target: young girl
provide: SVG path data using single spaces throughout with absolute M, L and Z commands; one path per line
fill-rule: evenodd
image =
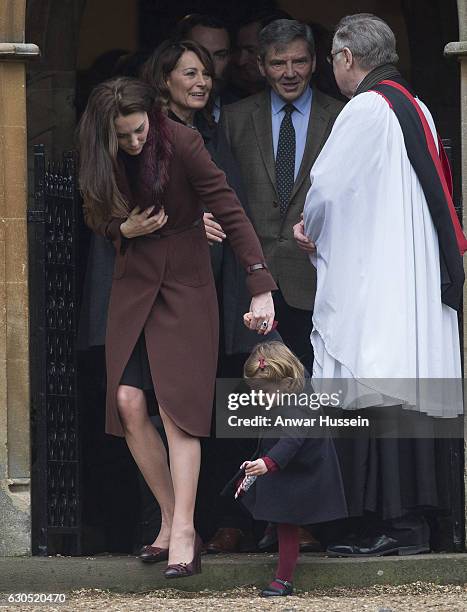
M 316 438 L 295 438 L 290 436 L 278 438 L 260 438 L 254 460 L 246 461 L 242 464 L 246 477 L 254 476 L 258 479 L 244 492 L 241 485 L 237 490 L 240 499 L 255 519 L 276 523 L 279 543 L 279 560 L 275 579 L 261 592 L 261 596 L 285 596 L 293 593 L 292 579 L 299 552 L 298 526 L 330 521 L 348 516 L 340 471 L 332 439 L 328 437 Z M 256 346 L 244 366 L 244 378 L 254 382 L 255 389 L 259 386 L 267 392 L 301 393 L 305 391 L 304 368 L 296 356 L 281 342 L 266 342 Z

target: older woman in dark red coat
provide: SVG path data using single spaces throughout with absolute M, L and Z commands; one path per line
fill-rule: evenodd
M 202 221 L 204 205 L 220 221 L 240 262 L 248 270 L 247 285 L 252 295 L 250 327 L 265 335 L 273 325 L 274 311 L 270 291 L 276 287 L 265 265 L 262 251 L 253 229 L 234 193 L 226 184 L 225 175 L 213 164 L 197 131 L 171 121 L 154 109 L 154 93 L 151 87 L 134 79 L 120 78 L 102 84 L 93 91 L 80 124 L 81 165 L 80 176 L 86 220 L 92 229 L 110 239 L 117 250 L 109 309 L 106 340 L 107 384 L 106 433 L 125 437 L 132 454 L 161 508 L 162 526 L 156 543 L 161 560 L 169 558 L 169 566 L 165 573 L 168 578 L 192 575 L 200 570 L 200 541 L 194 530 L 193 515 L 200 461 L 199 436 L 209 436 L 215 379 L 218 341 L 218 313 L 208 245 Z M 149 387 L 154 388 L 169 445 L 170 471 L 161 438 L 149 420 L 144 392 Z

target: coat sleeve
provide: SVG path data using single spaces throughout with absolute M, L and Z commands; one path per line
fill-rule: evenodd
M 281 438 L 272 448 L 267 451 L 266 455 L 277 464 L 282 471 L 288 464 L 295 456 L 304 444 L 305 438 Z
M 260 263 L 265 264 L 265 259 L 257 236 L 234 191 L 228 186 L 225 175 L 213 162 L 204 145 L 202 138 L 196 131 L 187 129 L 179 137 L 180 152 L 188 178 L 203 204 L 216 218 L 220 222 L 241 265 L 246 269 L 251 265 Z M 246 284 L 251 295 L 256 295 L 264 292 L 276 290 L 277 286 L 267 269 L 260 269 L 246 275 Z
M 126 239 L 121 235 L 120 227 L 126 219 L 124 218 L 112 217 L 109 219 L 101 222 L 96 225 L 90 222 L 91 217 L 89 213 L 90 204 L 85 202 L 83 204 L 83 214 L 86 225 L 95 233 L 104 237 L 111 241 L 114 245 L 116 251 L 119 253 Z

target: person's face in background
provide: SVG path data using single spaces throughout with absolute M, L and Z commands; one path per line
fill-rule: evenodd
M 205 66 L 203 65 L 197 55 L 191 51 L 185 51 L 172 71 L 168 76 L 166 81 L 170 97 L 169 105 L 171 109 L 179 118 L 188 123 L 193 123 L 195 112 L 204 108 L 207 104 L 212 87 L 212 78 Z
M 147 112 L 136 112 L 125 116 L 119 115 L 115 118 L 114 123 L 115 130 L 117 137 L 119 148 L 129 155 L 135 156 L 140 154 L 147 139 L 149 127 L 149 122 Z
M 215 72 L 214 85 L 214 95 L 219 95 L 221 91 L 225 88 L 227 76 L 227 71 L 230 60 L 230 38 L 227 30 L 220 28 L 212 28 L 200 25 L 197 25 L 190 30 L 188 38 L 206 48 L 209 52 L 213 60 Z
M 240 28 L 237 33 L 235 50 L 232 62 L 232 80 L 235 85 L 249 94 L 256 93 L 264 88 L 264 80 L 259 70 L 257 61 L 259 44 L 258 37 L 260 26 L 260 22 L 253 22 Z
M 267 50 L 264 61 L 259 61 L 259 69 L 272 89 L 286 102 L 291 103 L 298 99 L 309 86 L 312 74 L 314 72 L 316 64 L 315 58 L 311 55 L 306 40 L 301 39 L 297 39 L 277 50 L 271 45 Z

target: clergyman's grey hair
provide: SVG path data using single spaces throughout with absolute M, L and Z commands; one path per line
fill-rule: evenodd
M 366 13 L 362 13 L 347 16 L 341 19 L 337 26 L 333 40 L 333 51 L 337 52 L 345 47 L 349 48 L 362 69 L 370 70 L 387 63 L 397 63 L 398 59 L 395 35 L 389 26 L 381 19 L 372 14 Z
M 311 28 L 307 25 L 294 20 L 284 19 L 278 19 L 265 26 L 259 33 L 259 54 L 262 61 L 264 61 L 267 51 L 271 46 L 276 51 L 280 52 L 289 44 L 298 39 L 303 39 L 307 44 L 311 56 L 315 56 L 315 44 L 313 34 Z

